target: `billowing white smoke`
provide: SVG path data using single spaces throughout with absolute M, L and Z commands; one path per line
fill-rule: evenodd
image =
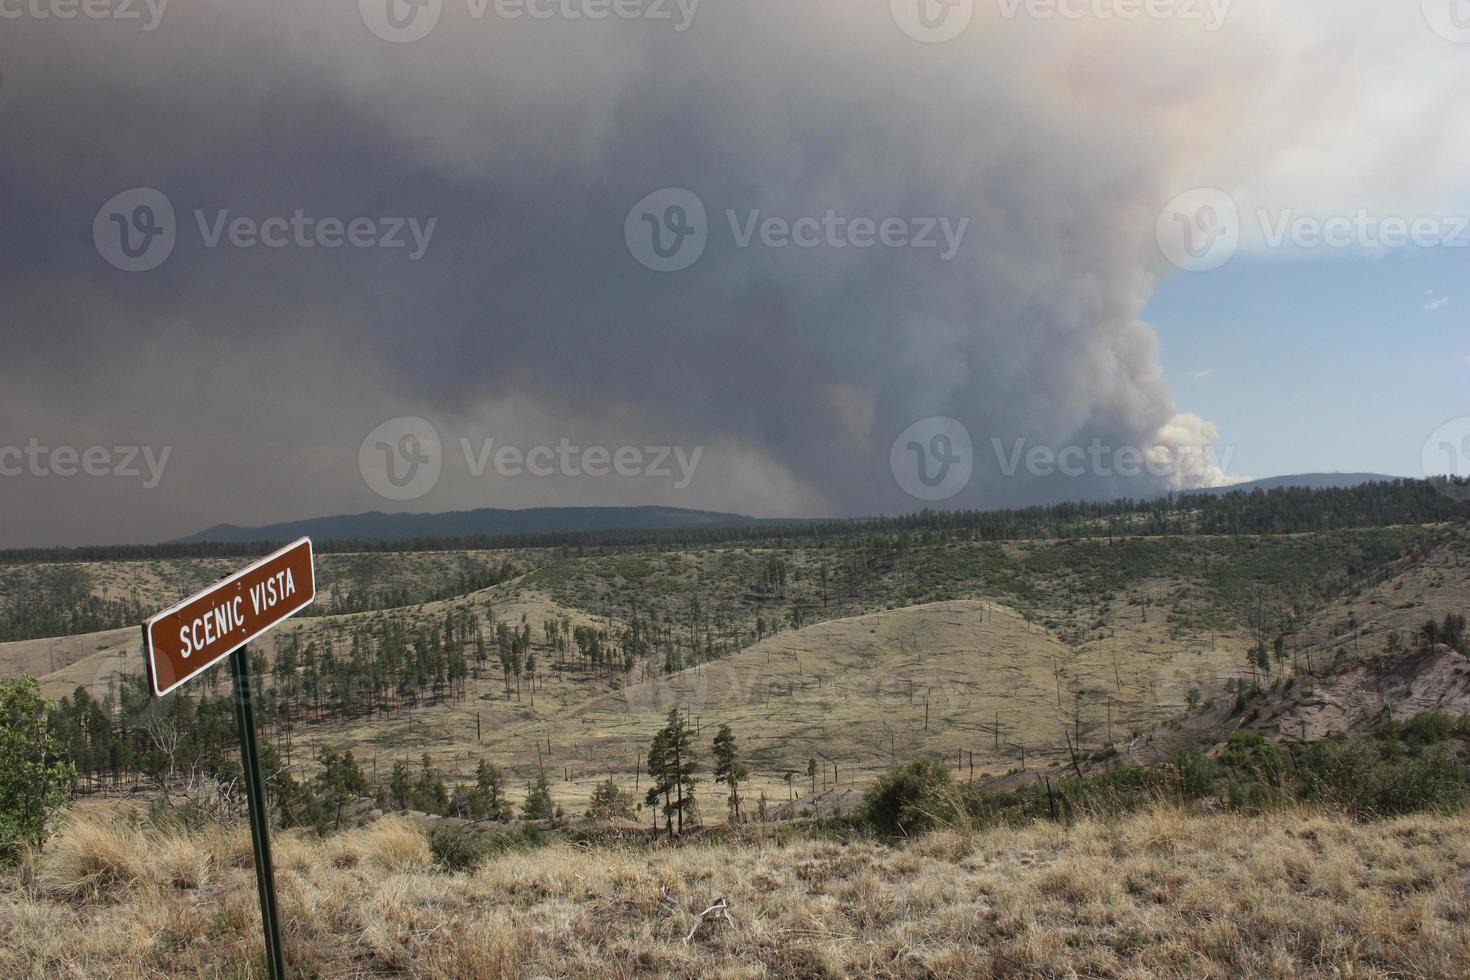
M 1191 413 L 1179 413 L 1159 431 L 1156 444 L 1148 452 L 1148 461 L 1152 469 L 1167 473 L 1170 489 L 1183 490 L 1227 486 L 1245 480 L 1228 472 L 1229 453 L 1221 454 L 1218 449 L 1219 433 L 1215 425 Z

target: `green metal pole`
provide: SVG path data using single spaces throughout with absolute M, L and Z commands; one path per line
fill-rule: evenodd
M 248 647 L 242 647 L 230 656 L 235 692 L 236 712 L 240 735 L 242 769 L 245 777 L 258 889 L 266 943 L 268 972 L 271 980 L 286 980 L 285 958 L 277 906 L 269 837 L 269 816 L 263 776 L 258 754 L 254 713 L 254 693 L 250 675 Z

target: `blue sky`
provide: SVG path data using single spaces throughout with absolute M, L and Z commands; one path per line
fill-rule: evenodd
M 1221 433 L 1219 453 L 1236 448 L 1228 470 L 1232 475 L 1258 477 L 1298 472 L 1365 471 L 1420 477 L 1422 444 L 1442 423 L 1470 412 L 1470 249 L 1407 249 L 1382 256 L 1290 258 L 1243 253 L 1220 270 L 1178 275 L 1163 282 L 1143 314 L 1159 333 L 1164 368 L 1181 410 L 1194 412 L 1217 423 Z M 1436 310 L 1425 307 L 1448 298 Z

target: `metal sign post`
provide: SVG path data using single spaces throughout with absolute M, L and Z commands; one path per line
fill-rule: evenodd
M 259 754 L 254 713 L 255 693 L 250 670 L 248 643 L 312 603 L 315 597 L 314 556 L 310 539 L 302 539 L 150 619 L 143 627 L 145 653 L 151 688 L 160 698 L 228 658 L 231 664 L 238 727 L 268 965 L 270 980 L 286 980 L 286 965 L 274 881 L 269 838 L 269 810 Z
M 271 980 L 286 980 L 285 958 L 275 890 L 269 835 L 269 814 L 264 780 L 258 753 L 254 712 L 254 689 L 252 685 L 248 646 L 235 651 L 230 658 L 234 684 L 236 713 L 240 737 L 242 769 L 246 779 L 248 807 L 257 881 L 267 952 L 267 965 Z

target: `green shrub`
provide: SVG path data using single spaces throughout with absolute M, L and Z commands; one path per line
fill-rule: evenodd
M 435 862 L 449 871 L 471 871 L 496 852 L 488 835 L 468 827 L 454 826 L 439 826 L 430 831 L 429 842 Z
M 68 793 L 75 779 L 75 768 L 62 758 L 62 748 L 49 726 L 46 701 L 41 697 L 37 682 L 28 676 L 14 681 L 0 681 L 0 868 L 18 862 L 24 848 L 41 846 L 48 837 L 50 820 L 65 806 Z
M 1428 810 L 1443 812 L 1462 806 L 1465 800 L 1466 776 L 1463 766 L 1445 749 L 1437 746 L 1414 758 L 1400 760 L 1394 765 L 1383 764 L 1384 772 L 1377 781 L 1373 811 L 1382 814 L 1398 814 Z
M 1396 750 L 1394 741 L 1376 743 L 1363 739 L 1335 737 L 1297 748 L 1298 783 L 1304 799 L 1339 807 L 1359 816 L 1393 815 L 1425 810 L 1448 810 L 1464 804 L 1466 792 L 1465 766 L 1442 746 L 1433 746 L 1411 755 Z
M 464 825 L 440 825 L 429 833 L 430 848 L 437 864 L 450 871 L 472 871 L 488 859 L 512 850 L 528 850 L 544 845 L 544 838 L 537 827 L 530 826 L 508 833 L 491 832 Z
M 1418 714 L 1403 724 L 1401 736 L 1404 742 L 1412 746 L 1421 747 L 1437 744 L 1447 739 L 1454 727 L 1454 721 L 1447 713 L 1435 711 Z
M 866 794 L 858 816 L 862 823 L 884 834 L 909 835 L 949 821 L 958 815 L 957 797 L 949 772 L 943 764 L 931 758 L 920 758 L 884 775 Z
M 586 815 L 589 820 L 602 821 L 617 819 L 632 819 L 635 802 L 632 794 L 621 789 L 611 777 L 594 789 Z

